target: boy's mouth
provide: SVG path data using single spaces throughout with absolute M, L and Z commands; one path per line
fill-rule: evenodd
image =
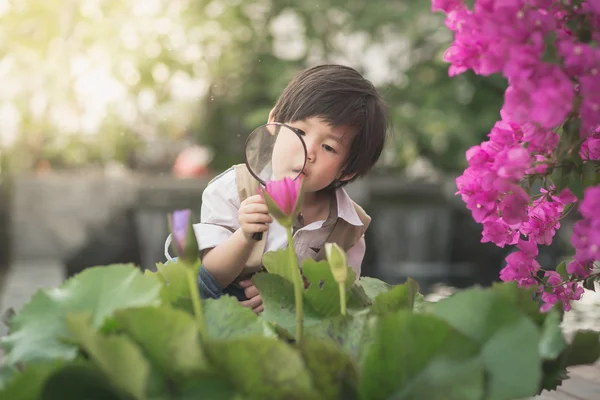
M 308 176 L 305 170 L 298 169 L 294 169 L 293 172 L 299 176 L 303 176 L 306 177 Z

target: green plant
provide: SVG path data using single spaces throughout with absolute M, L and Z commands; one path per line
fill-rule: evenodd
M 364 277 L 356 281 L 350 268 L 346 285 L 347 315 L 341 317 L 339 287 L 326 261 L 306 261 L 303 266 L 304 275 L 311 284 L 302 294 L 304 305 L 304 339 L 296 344 L 293 333 L 296 325 L 293 283 L 288 270 L 289 257 L 285 250 L 264 257 L 268 273 L 257 274 L 253 279 L 262 294 L 265 310 L 260 318 L 229 296 L 202 302 L 206 339 L 200 340 L 187 279 L 188 263 L 157 264 L 158 271 L 141 273 L 134 265 L 113 265 L 88 269 L 54 289 L 39 291 L 10 322 L 10 334 L 1 340 L 7 356 L 1 374 L 1 399 L 214 399 L 386 399 L 390 398 L 417 399 L 509 399 L 533 395 L 543 388 L 553 388 L 561 382 L 567 365 L 593 362 L 600 354 L 598 333 L 580 332 L 572 344 L 566 345 L 559 327 L 561 313 L 557 308 L 543 315 L 531 298 L 532 293 L 505 282 L 486 289 L 472 287 L 436 304 L 424 301 L 414 280 L 393 287 L 376 279 Z
M 0 373 L 0 398 L 25 400 L 78 399 L 295 399 L 511 399 L 529 396 L 561 384 L 569 365 L 593 362 L 600 357 L 599 333 L 580 331 L 571 345 L 566 344 L 559 326 L 562 312 L 558 307 L 541 314 L 531 292 L 517 287 L 515 282 L 499 284 L 487 289 L 471 288 L 437 303 L 425 302 L 414 279 L 396 287 L 366 276 L 357 280 L 340 246 L 327 244 L 327 261 L 304 260 L 301 271 L 309 285 L 301 286 L 291 233 L 287 249 L 267 253 L 262 260 L 268 273 L 259 273 L 252 278 L 263 299 L 264 313 L 259 317 L 230 296 L 201 301 L 196 280 L 200 266 L 190 210 L 178 210 L 169 219 L 178 260 L 144 273 L 131 264 L 90 268 L 65 282 L 60 288 L 39 291 L 10 322 L 10 334 L 1 340 L 7 357 Z M 263 193 L 270 211 L 287 226 L 302 204 L 302 189 L 282 180 L 269 183 Z

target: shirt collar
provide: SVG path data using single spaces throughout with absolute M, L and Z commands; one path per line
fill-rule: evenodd
M 335 192 L 336 201 L 331 201 L 329 215 L 323 225 L 326 226 L 334 223 L 339 217 L 350 224 L 356 226 L 364 226 L 357 213 L 353 203 L 346 191 L 342 188 L 338 188 Z

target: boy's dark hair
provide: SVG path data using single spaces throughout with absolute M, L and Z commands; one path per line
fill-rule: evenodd
M 276 122 L 292 122 L 314 117 L 322 118 L 333 127 L 348 126 L 356 127 L 357 132 L 350 149 L 348 158 L 343 168 L 342 175 L 356 173 L 352 179 L 342 182 L 336 182 L 336 187 L 340 187 L 366 174 L 379 159 L 385 142 L 387 127 L 387 109 L 385 103 L 373 84 L 352 68 L 340 65 L 319 65 L 303 71 L 292 80 L 283 91 L 274 108 L 273 117 Z

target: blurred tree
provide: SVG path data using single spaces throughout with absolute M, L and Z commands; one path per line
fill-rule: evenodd
M 21 168 L 31 168 L 44 159 L 62 168 L 115 160 L 131 164 L 131 154 L 152 147 L 168 153 L 169 144 L 181 146 L 194 140 L 214 149 L 213 168 L 219 170 L 241 160 L 243 140 L 252 129 L 266 121 L 268 113 L 288 81 L 302 68 L 324 62 L 344 63 L 360 70 L 380 88 L 390 107 L 395 137 L 380 165 L 392 168 L 404 168 L 422 156 L 444 171 L 462 169 L 465 150 L 472 144 L 480 142 L 497 118 L 505 82 L 484 80 L 469 74 L 452 80 L 447 77 L 447 64 L 440 60 L 451 39 L 440 15 L 431 14 L 429 1 L 389 2 L 382 0 L 325 0 L 317 2 L 293 2 L 289 0 L 147 0 L 30 0 L 26 2 L 0 1 L 0 78 L 4 84 L 0 94 L 0 141 L 20 154 Z
M 188 9 L 188 2 L 159 0 L 141 2 L 134 0 L 35 0 L 20 2 L 0 1 L 0 75 L 3 85 L 0 95 L 0 143 L 21 155 L 13 158 L 21 169 L 34 167 L 42 160 L 50 160 L 55 167 L 76 166 L 113 160 L 127 162 L 133 150 L 141 144 L 165 138 L 176 141 L 188 127 L 198 101 L 205 94 L 208 81 L 203 71 L 191 72 L 202 55 L 198 45 L 189 40 L 188 29 L 180 23 Z
M 195 131 L 200 140 L 214 147 L 218 155 L 212 165 L 218 170 L 241 160 L 242 138 L 256 126 L 264 123 L 280 92 L 295 73 L 302 68 L 319 63 L 338 62 L 353 66 L 362 72 L 380 88 L 389 105 L 395 134 L 389 152 L 380 165 L 393 168 L 407 167 L 419 157 L 429 158 L 433 165 L 444 171 L 460 170 L 464 165 L 464 151 L 473 144 L 481 141 L 498 118 L 505 84 L 500 78 L 490 81 L 469 73 L 454 80 L 447 76 L 448 65 L 442 61 L 442 55 L 451 40 L 440 16 L 431 14 L 429 2 L 404 2 L 331 0 L 301 3 L 280 0 L 269 2 L 222 2 L 218 13 L 209 13 L 211 20 L 225 32 L 236 32 L 214 60 L 210 95 L 206 97 L 202 119 L 198 121 Z M 197 3 L 196 15 L 213 9 L 214 2 L 205 5 Z

